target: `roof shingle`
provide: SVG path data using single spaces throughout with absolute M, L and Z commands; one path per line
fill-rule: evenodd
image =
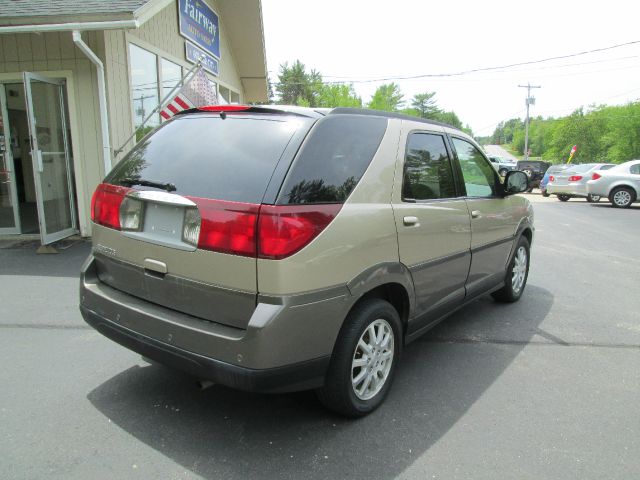
M 10 18 L 21 17 L 36 17 L 78 15 L 107 14 L 131 14 L 151 0 L 0 0 L 0 17 Z

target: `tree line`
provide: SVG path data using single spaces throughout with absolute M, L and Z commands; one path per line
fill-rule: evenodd
M 557 118 L 550 118 L 537 117 L 530 120 L 529 137 L 529 148 L 533 157 L 541 157 L 545 160 L 555 162 L 566 161 L 573 145 L 577 145 L 577 151 L 573 161 L 577 163 L 602 162 L 618 163 L 640 158 L 640 102 L 636 101 L 620 106 L 591 106 L 586 110 L 581 107 L 568 116 Z M 524 150 L 525 129 L 523 120 L 518 118 L 499 123 L 491 136 L 480 138 L 479 141 L 484 144 L 503 144 L 510 145 L 512 150 L 521 154 Z
M 290 64 L 286 62 L 280 66 L 277 84 L 269 84 L 270 103 L 274 101 L 274 85 L 278 104 L 302 106 L 320 108 L 324 107 L 329 108 L 344 107 L 367 108 L 391 112 L 401 113 L 413 116 L 442 122 L 464 130 L 471 134 L 471 130 L 468 125 L 464 126 L 455 112 L 444 110 L 438 107 L 435 97 L 437 92 L 426 92 L 414 95 L 409 102 L 405 101 L 399 85 L 393 82 L 381 85 L 376 90 L 368 103 L 364 103 L 361 97 L 357 95 L 352 84 L 334 84 L 324 83 L 321 73 L 313 69 L 307 71 L 306 66 L 298 60 Z

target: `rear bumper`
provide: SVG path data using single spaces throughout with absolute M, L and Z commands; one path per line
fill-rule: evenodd
M 588 195 L 587 188 L 586 184 L 571 183 L 564 185 L 556 185 L 552 183 L 548 183 L 546 187 L 547 193 L 554 194 L 565 194 L 574 196 L 585 197 Z
M 599 182 L 598 180 L 594 181 L 595 180 L 589 180 L 586 186 L 587 192 L 592 195 L 597 195 L 603 197 L 608 197 L 609 191 L 609 184 L 606 182 Z
M 108 338 L 148 358 L 184 371 L 201 379 L 206 379 L 238 389 L 259 392 L 280 392 L 310 389 L 322 386 L 337 335 L 352 301 L 347 288 L 286 297 L 260 298 L 246 329 L 237 328 L 191 316 L 147 301 L 110 287 L 99 280 L 96 272 L 94 256 L 89 256 L 83 268 L 80 281 L 80 310 L 86 322 Z
M 143 335 L 128 329 L 99 315 L 81 305 L 80 310 L 85 321 L 103 335 L 121 345 L 150 359 L 185 372 L 199 379 L 207 379 L 220 384 L 241 390 L 254 392 L 273 393 L 311 389 L 321 386 L 330 360 L 329 356 L 281 367 L 259 370 L 242 367 L 191 352 Z

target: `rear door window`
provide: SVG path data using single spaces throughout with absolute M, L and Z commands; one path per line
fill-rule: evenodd
M 250 203 L 260 203 L 277 164 L 297 128 L 308 128 L 308 122 L 292 116 L 230 114 L 224 119 L 218 114 L 195 114 L 176 117 L 162 126 L 157 131 L 141 140 L 107 177 L 104 182 L 116 185 L 131 186 L 143 185 L 147 188 L 154 185 L 181 195 Z
M 364 174 L 380 144 L 387 127 L 387 119 L 381 117 L 343 114 L 325 116 L 315 124 L 302 146 L 287 175 L 276 203 L 281 204 L 301 204 L 340 203 L 344 202 Z
M 456 197 L 453 172 L 443 136 L 438 134 L 418 133 L 411 133 L 408 140 L 405 161 L 402 192 L 403 200 L 415 201 Z

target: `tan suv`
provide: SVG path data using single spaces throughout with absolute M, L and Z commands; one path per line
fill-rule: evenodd
M 514 302 L 522 295 L 527 279 L 533 230 L 533 210 L 527 199 L 512 195 L 528 188 L 524 172 L 508 171 L 503 182 L 475 142 L 464 133 L 446 125 L 382 112 L 341 108 L 323 111 L 299 108 L 220 106 L 191 110 L 172 119 L 138 143 L 97 188 L 92 200 L 93 250 L 81 272 L 80 309 L 86 321 L 104 335 L 152 360 L 183 370 L 199 378 L 248 391 L 275 392 L 316 389 L 322 403 L 347 416 L 361 416 L 378 407 L 389 390 L 402 348 L 455 310 L 489 292 L 498 301 Z

